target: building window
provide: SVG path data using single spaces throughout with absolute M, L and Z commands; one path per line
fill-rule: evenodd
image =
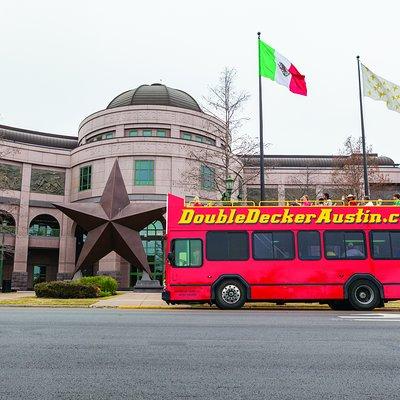
M 210 167 L 205 165 L 201 165 L 201 188 L 207 190 L 213 190 L 215 187 L 215 180 L 214 182 L 215 176 L 215 171 L 214 169 Z
M 115 131 L 109 131 L 111 132 L 107 132 L 100 134 L 97 135 L 88 139 L 86 142 L 86 143 L 90 143 L 94 142 L 108 139 L 112 139 L 114 136 Z
M 154 161 L 152 160 L 136 160 L 135 163 L 135 185 L 140 186 L 150 186 L 154 185 Z
M 30 224 L 29 229 L 29 236 L 59 237 L 60 233 L 60 227 L 58 222 L 53 216 L 42 214 L 34 218 Z
M 80 178 L 79 189 L 80 191 L 87 190 L 91 188 L 91 182 L 92 170 L 92 166 L 90 165 L 88 166 L 87 166 L 80 168 Z
M 189 132 L 181 131 L 180 138 L 186 140 L 195 141 L 201 143 L 213 145 L 215 146 L 216 145 L 216 141 L 203 135 L 191 133 Z
M 222 261 L 223 260 L 247 260 L 249 257 L 248 240 L 248 236 L 247 232 L 223 231 L 217 231 L 215 232 L 207 232 L 206 237 L 206 252 L 208 260 Z
M 164 130 L 158 129 L 156 133 L 156 136 L 159 137 L 166 137 L 166 131 Z
M 166 129 L 158 128 L 134 128 L 130 129 L 125 130 L 125 136 L 132 137 L 169 137 L 170 135 L 170 131 Z
M 132 129 L 128 131 L 128 136 L 131 137 L 137 137 L 138 135 L 138 131 L 136 129 Z

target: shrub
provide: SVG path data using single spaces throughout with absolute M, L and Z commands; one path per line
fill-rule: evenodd
M 106 295 L 115 295 L 116 293 L 117 288 L 118 284 L 116 280 L 117 279 L 111 278 L 113 277 L 102 275 L 98 275 L 100 276 L 93 276 L 83 277 L 79 279 L 78 278 L 78 282 L 85 284 L 93 284 L 99 287 L 100 291 L 109 293 Z
M 77 281 L 53 281 L 51 282 L 45 282 L 39 283 L 34 286 L 34 290 L 37 297 L 56 298 L 92 298 L 99 297 L 100 291 L 98 285 L 81 283 Z

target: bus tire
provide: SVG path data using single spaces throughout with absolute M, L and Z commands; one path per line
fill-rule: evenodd
M 333 310 L 338 311 L 352 310 L 353 308 L 351 304 L 348 301 L 344 300 L 336 300 L 328 302 L 329 307 Z
M 360 311 L 370 311 L 379 306 L 382 301 L 379 290 L 375 283 L 370 280 L 366 279 L 359 279 L 354 282 L 349 286 L 348 293 L 348 298 L 351 305 L 355 310 Z
M 215 302 L 218 308 L 223 309 L 240 309 L 244 304 L 246 300 L 246 289 L 244 285 L 238 280 L 232 279 L 228 279 L 222 281 L 217 287 L 215 293 Z

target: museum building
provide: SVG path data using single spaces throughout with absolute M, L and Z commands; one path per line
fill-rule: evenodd
M 206 199 L 221 199 L 221 193 L 213 183 L 216 171 L 224 168 L 223 160 L 218 155 L 220 151 L 226 151 L 223 122 L 202 111 L 195 99 L 186 92 L 159 84 L 140 86 L 116 96 L 105 109 L 88 116 L 80 124 L 77 137 L 52 134 L 0 125 L 0 208 L 1 214 L 0 251 L 0 282 L 11 282 L 12 288 L 22 290 L 31 289 L 36 282 L 71 278 L 87 233 L 52 205 L 54 203 L 99 202 L 113 164 L 118 160 L 130 201 L 146 203 L 164 203 L 169 192 L 191 201 L 195 196 Z M 267 191 L 269 199 L 281 201 L 286 197 L 295 197 L 306 191 L 316 196 L 324 190 L 339 191 L 332 183 L 331 175 L 336 164 L 334 156 L 265 156 Z M 234 197 L 257 199 L 259 180 L 257 169 L 259 156 L 237 156 L 231 153 L 231 166 L 235 184 Z M 141 279 L 141 270 L 112 252 L 93 265 L 84 267 L 82 274 L 104 274 L 113 276 L 118 280 L 120 289 L 134 288 L 137 281 Z M 160 219 L 147 226 L 140 234 L 154 278 L 162 281 L 163 274 L 165 219 Z M 372 155 L 379 170 L 387 176 L 383 193 L 397 191 L 400 187 L 400 170 L 391 158 Z M 198 155 L 208 155 L 207 163 Z M 307 183 L 302 184 L 303 175 Z

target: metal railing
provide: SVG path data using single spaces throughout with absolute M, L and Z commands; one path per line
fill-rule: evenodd
M 339 200 L 333 199 L 329 201 L 312 200 L 305 202 L 298 200 L 270 200 L 257 202 L 253 201 L 238 201 L 234 200 L 230 201 L 211 200 L 203 201 L 204 200 L 196 201 L 191 201 L 185 204 L 188 207 L 305 207 L 309 206 L 328 207 L 353 207 L 358 206 L 358 207 L 381 206 L 400 206 L 400 204 L 395 204 L 395 200 L 384 200 L 380 199 L 372 200 L 351 200 L 349 201 L 341 199 Z

